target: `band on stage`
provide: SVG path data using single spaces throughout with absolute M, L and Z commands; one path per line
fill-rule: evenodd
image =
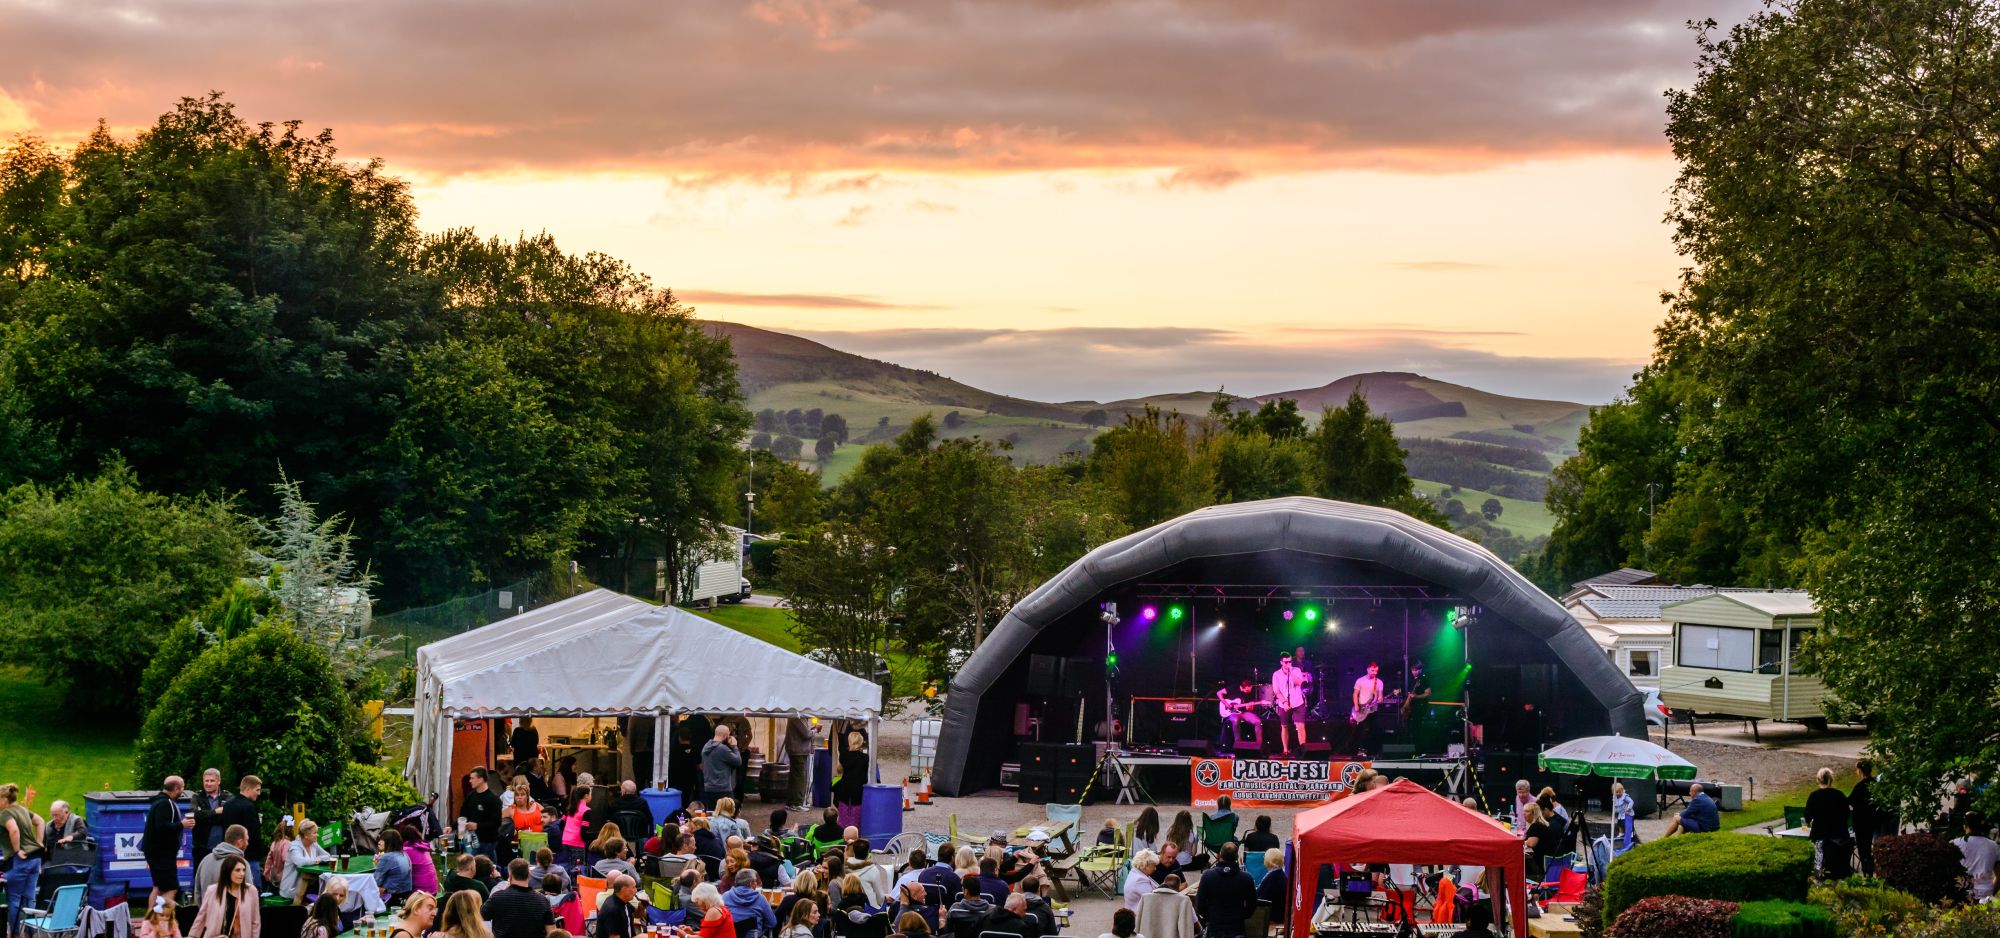
M 1221 738 L 1216 742 L 1224 751 L 1261 753 L 1267 757 L 1291 758 L 1305 755 L 1308 722 L 1327 726 L 1327 748 L 1341 755 L 1365 758 L 1381 750 L 1386 712 L 1394 709 L 1413 738 L 1431 719 L 1433 688 L 1424 673 L 1422 660 L 1410 661 L 1403 689 L 1388 690 L 1378 661 L 1369 661 L 1363 674 L 1354 680 L 1345 700 L 1328 701 L 1323 669 L 1310 666 L 1302 646 L 1282 656 L 1266 682 L 1256 670 L 1233 685 L 1224 684 L 1215 691 L 1222 723 Z

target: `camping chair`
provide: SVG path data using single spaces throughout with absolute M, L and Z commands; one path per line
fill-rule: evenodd
M 1129 848 L 1126 844 L 1094 845 L 1072 856 L 1074 863 L 1069 867 L 1076 871 L 1084 891 L 1096 890 L 1108 898 L 1117 897 L 1122 885 L 1122 874 L 1129 859 Z
M 1233 812 L 1219 819 L 1203 814 L 1200 819 L 1200 832 L 1199 845 L 1208 852 L 1213 853 L 1223 845 L 1235 840 L 1240 816 Z
M 1531 897 L 1539 901 L 1546 901 L 1555 893 L 1561 881 L 1563 872 L 1575 859 L 1574 855 L 1566 854 L 1548 858 L 1543 878 L 1531 887 Z
M 49 910 L 23 908 L 22 928 L 29 935 L 43 934 L 76 936 L 80 930 L 82 910 L 88 886 L 84 884 L 70 884 L 57 889 Z
M 1616 854 L 1608 837 L 1600 836 L 1591 843 L 1587 856 L 1589 869 L 1588 873 L 1591 883 L 1602 883 L 1608 874 L 1608 866 Z
M 1248 938 L 1267 938 L 1269 933 L 1271 912 L 1270 906 L 1259 903 L 1253 910 L 1245 922 L 1245 933 Z
M 1242 869 L 1251 876 L 1253 883 L 1259 885 L 1268 872 L 1264 865 L 1263 851 L 1246 851 L 1242 858 Z
M 608 878 L 579 876 L 574 879 L 575 888 L 580 906 L 585 912 L 586 917 L 592 916 L 599 903 L 600 896 L 607 887 Z
M 840 849 L 845 846 L 837 831 L 833 839 L 824 841 L 817 838 L 816 833 L 809 832 L 806 837 L 811 849 L 812 859 L 816 859 L 827 852 Z M 816 825 L 808 830 L 815 832 L 820 828 Z M 720 870 L 719 863 L 714 869 Z
M 688 857 L 680 855 L 667 855 L 657 859 L 658 878 L 669 882 L 678 880 L 691 861 Z
M 1637 843 L 1636 836 L 1635 821 L 1633 817 L 1628 816 L 1622 819 L 1621 826 L 1619 833 L 1620 842 L 1614 849 L 1614 857 L 1632 848 Z
M 1564 865 L 1559 872 L 1559 878 L 1553 901 L 1561 903 L 1576 903 L 1581 901 L 1591 881 L 1587 871 L 1579 869 L 1572 865 Z

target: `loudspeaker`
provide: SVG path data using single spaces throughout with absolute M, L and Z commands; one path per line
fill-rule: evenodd
M 1063 804 L 1083 804 L 1084 790 L 1088 782 L 1088 777 L 1081 779 L 1071 780 L 1057 779 L 1050 789 L 1050 803 Z
M 1046 777 L 1024 777 L 1019 787 L 1018 803 L 1044 805 L 1050 803 L 1053 789 L 1050 779 Z
M 1018 745 L 1023 778 L 1048 781 L 1060 778 L 1087 778 L 1095 767 L 1093 746 L 1085 744 L 1061 743 L 1034 743 L 1024 742 Z
M 1102 697 L 1102 689 L 1100 684 L 1095 695 L 1090 694 L 1091 676 L 1102 668 L 1102 662 L 1086 657 L 1069 658 L 1059 672 L 1058 691 L 1064 697 L 1081 699 L 1087 696 Z
M 1027 689 L 1027 695 L 1039 697 L 1055 697 L 1061 693 L 1064 670 L 1064 659 L 1054 655 L 1040 654 L 1031 654 L 1029 663 Z

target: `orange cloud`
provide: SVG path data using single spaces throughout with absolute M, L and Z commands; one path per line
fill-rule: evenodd
M 253 0 L 159 0 L 130 9 L 87 3 L 0 6 L 0 89 L 42 134 L 71 140 L 103 117 L 118 129 L 145 125 L 178 97 L 223 88 L 252 120 L 296 118 L 335 129 L 346 150 L 415 173 L 628 170 L 773 180 L 911 169 L 973 173 L 1099 168 L 1168 170 L 1164 186 L 1212 188 L 1259 175 L 1338 168 L 1454 171 L 1553 155 L 1661 150 L 1661 88 L 1688 78 L 1693 48 L 1678 26 L 1691 15 L 1729 20 L 1754 0 L 1449 0 L 1404 5 L 1340 0 L 1157 0 L 759 0 L 746 6 L 607 0 L 585 4 L 494 4 L 463 0 L 363 0 L 341 5 L 273 5 Z

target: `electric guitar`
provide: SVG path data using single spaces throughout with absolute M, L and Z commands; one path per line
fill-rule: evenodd
M 1413 708 L 1419 703 L 1428 701 L 1432 691 L 1427 690 L 1420 694 L 1411 694 L 1405 697 L 1401 705 L 1401 716 L 1406 722 L 1410 718 Z
M 1400 703 L 1401 690 L 1389 692 L 1372 703 L 1352 708 L 1349 717 L 1350 723 L 1358 725 L 1366 720 L 1379 710 Z

